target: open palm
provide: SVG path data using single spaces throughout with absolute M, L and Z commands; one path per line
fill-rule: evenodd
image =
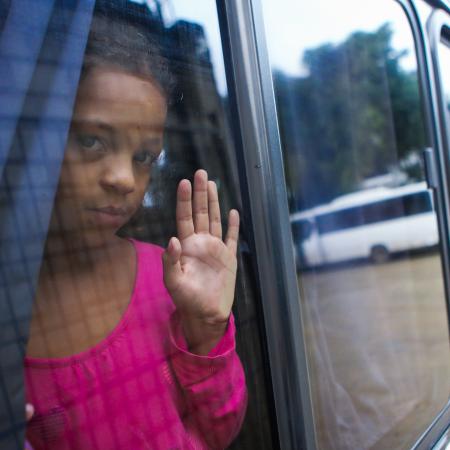
M 229 212 L 228 230 L 225 241 L 222 240 L 222 230 L 217 188 L 214 182 L 208 180 L 205 170 L 198 170 L 194 177 L 193 195 L 191 184 L 188 180 L 182 180 L 178 186 L 176 214 L 178 238 L 172 238 L 163 257 L 164 267 L 164 281 L 182 319 L 184 329 L 188 341 L 204 339 L 214 341 L 223 334 L 233 304 L 237 264 L 236 253 L 239 225 L 239 214 L 234 209 Z

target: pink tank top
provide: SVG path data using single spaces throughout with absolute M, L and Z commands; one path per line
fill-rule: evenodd
M 178 322 L 174 306 L 162 282 L 161 248 L 133 240 L 137 255 L 137 271 L 134 289 L 129 305 L 120 322 L 107 338 L 88 350 L 69 357 L 48 359 L 26 358 L 25 363 L 27 402 L 34 405 L 35 413 L 28 426 L 27 437 L 35 450 L 54 449 L 90 450 L 191 449 L 224 448 L 234 439 L 240 428 L 245 412 L 247 398 L 244 375 L 240 361 L 235 351 L 235 328 L 232 316 L 223 338 L 207 357 L 189 353 Z

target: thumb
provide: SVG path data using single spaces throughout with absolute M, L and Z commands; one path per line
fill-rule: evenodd
M 25 407 L 26 417 L 27 422 L 31 419 L 34 413 L 34 408 L 32 404 L 28 403 L 27 403 Z
M 182 273 L 180 260 L 181 256 L 181 243 L 176 237 L 172 237 L 169 242 L 168 246 L 162 256 L 163 263 L 164 277 L 164 282 L 168 290 L 175 289 L 178 283 L 178 281 Z

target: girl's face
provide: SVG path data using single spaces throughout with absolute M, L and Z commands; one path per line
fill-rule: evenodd
M 51 229 L 63 233 L 80 233 L 89 241 L 97 239 L 99 234 L 113 236 L 118 229 L 128 221 L 138 208 L 142 200 L 150 179 L 151 168 L 161 151 L 164 125 L 167 110 L 165 97 L 155 83 L 149 78 L 142 78 L 118 69 L 97 67 L 88 71 L 80 84 L 77 96 L 57 193 Z

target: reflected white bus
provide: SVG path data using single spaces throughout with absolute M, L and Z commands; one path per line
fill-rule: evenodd
M 361 258 L 368 258 L 377 263 L 386 262 L 392 253 L 435 246 L 439 240 L 437 223 L 433 205 L 431 191 L 427 189 L 426 183 L 422 182 L 394 188 L 385 187 L 356 192 L 339 197 L 327 204 L 292 214 L 290 218 L 293 232 L 295 252 L 298 267 L 309 267 Z

